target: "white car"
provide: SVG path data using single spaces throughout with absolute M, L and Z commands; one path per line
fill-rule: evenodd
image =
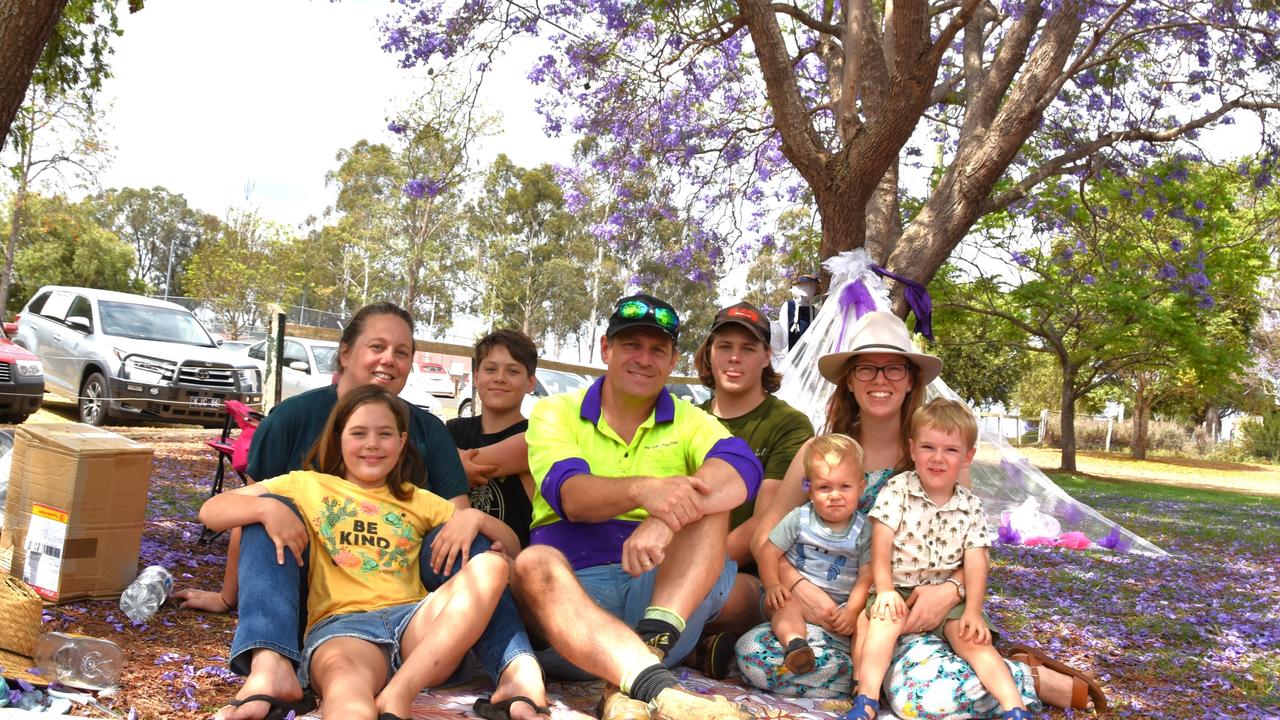
M 281 400 L 286 399 L 315 388 L 331 384 L 338 369 L 338 342 L 287 336 L 284 339 Z M 431 394 L 422 390 L 414 381 L 415 373 L 411 373 L 409 380 L 399 396 L 406 401 L 440 417 L 442 408 L 441 403 Z M 248 346 L 244 353 L 261 369 L 265 378 L 266 340 Z
M 443 366 L 437 363 L 415 363 L 413 365 L 413 375 L 420 376 L 416 382 L 426 391 L 436 396 L 452 398 L 456 397 L 456 387 L 454 381 Z
M 543 397 L 584 388 L 594 382 L 595 378 L 563 371 L 540 368 L 535 371 L 535 383 L 534 390 L 522 399 L 521 412 L 526 418 L 531 415 L 534 404 Z M 472 383 L 469 379 L 463 387 L 459 397 L 463 398 L 458 406 L 458 417 L 470 417 L 477 410 L 471 399 L 472 391 Z

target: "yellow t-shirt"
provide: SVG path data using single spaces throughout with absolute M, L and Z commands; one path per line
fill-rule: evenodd
M 418 488 L 409 500 L 399 501 L 385 486 L 370 490 L 334 476 L 311 471 L 296 471 L 260 483 L 267 492 L 291 498 L 302 514 L 310 534 L 307 629 L 330 615 L 374 610 L 418 600 L 426 595 L 418 564 L 422 542 L 426 534 L 452 517 L 455 505 L 436 495 Z

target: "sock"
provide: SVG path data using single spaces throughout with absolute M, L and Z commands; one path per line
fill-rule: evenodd
M 798 637 L 791 640 L 786 647 L 786 651 L 788 654 L 795 651 L 809 647 L 808 641 L 804 638 Z
M 622 679 L 621 689 L 631 698 L 647 703 L 652 701 L 663 690 L 677 685 L 677 681 L 674 675 L 664 666 L 660 662 L 636 671 L 628 671 Z
M 646 609 L 643 617 L 636 626 L 636 632 L 646 643 L 665 652 L 669 651 L 677 643 L 682 632 L 685 628 L 685 620 L 672 610 L 655 606 L 651 606 Z

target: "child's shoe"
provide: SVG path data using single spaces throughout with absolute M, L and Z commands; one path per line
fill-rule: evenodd
M 880 709 L 878 701 L 867 696 L 860 694 L 855 697 L 853 706 L 840 720 L 872 720 L 877 717 Z M 872 711 L 875 715 L 867 714 Z
M 1015 708 L 1003 712 L 1000 720 L 1032 720 L 1033 716 L 1028 710 L 1021 708 Z
M 794 638 L 787 645 L 784 660 L 784 666 L 794 674 L 805 674 L 811 672 L 815 669 L 815 654 L 805 638 Z

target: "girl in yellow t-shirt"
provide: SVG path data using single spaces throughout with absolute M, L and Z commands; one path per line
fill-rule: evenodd
M 410 484 L 412 463 L 421 462 L 413 445 L 407 442 L 408 408 L 384 388 L 369 384 L 345 394 L 338 402 L 302 470 L 215 496 L 201 507 L 200 520 L 216 531 L 260 522 L 277 546 L 277 562 L 286 563 L 286 556 L 308 568 L 308 620 L 299 678 L 304 687 L 309 683 L 323 700 L 322 716 L 333 718 L 408 718 L 412 700 L 422 689 L 445 682 L 482 633 L 508 581 L 506 556 L 491 551 L 464 564 L 462 570 L 430 596 L 421 584 L 418 561 L 422 540 L 428 532 L 446 521 L 473 536 L 477 532 L 502 543 L 511 532 L 495 518 L 473 509 L 456 511 L 450 502 Z M 297 512 L 270 495 L 287 497 L 297 506 Z

